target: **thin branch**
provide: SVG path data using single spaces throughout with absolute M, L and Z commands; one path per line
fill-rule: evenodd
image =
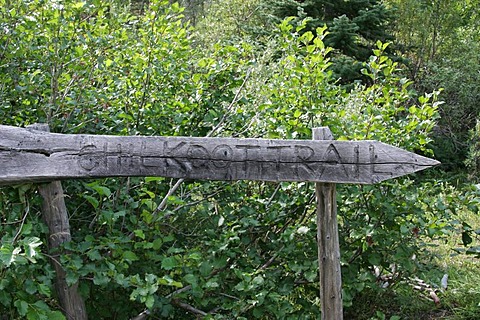
M 55 257 L 51 255 L 46 253 L 43 253 L 41 254 L 51 259 L 54 263 L 55 264 L 61 267 L 62 267 L 62 265 L 60 261 Z M 57 257 L 59 256 L 58 254 Z
M 175 299 L 173 299 L 172 302 L 172 304 L 184 309 L 189 312 L 197 315 L 206 316 L 207 314 L 207 313 L 188 304 L 179 300 Z
M 18 230 L 18 231 L 14 237 L 12 241 L 12 244 L 14 244 L 19 236 L 22 230 L 26 219 L 28 215 L 30 209 L 29 205 L 28 200 L 25 201 L 27 202 L 26 204 L 27 206 L 25 210 L 25 213 L 21 221 L 21 224 Z
M 178 180 L 177 181 L 174 186 L 171 187 L 161 202 L 157 207 L 152 213 L 152 218 L 156 216 L 156 214 L 164 209 L 167 203 L 168 198 L 178 189 L 185 179 L 182 178 Z M 133 239 L 135 235 L 134 232 L 132 232 L 128 235 L 129 239 Z
M 227 117 L 227 116 L 233 107 L 234 105 L 238 100 L 239 96 L 251 74 L 251 69 L 249 69 L 240 87 L 237 91 L 233 99 L 229 105 L 226 109 L 226 110 L 222 117 L 215 127 L 211 130 L 209 134 L 207 134 L 207 137 L 211 137 L 217 130 L 221 128 Z
M 143 311 L 139 314 L 133 318 L 129 319 L 132 320 L 143 320 L 147 318 L 148 316 L 149 314 L 150 316 L 150 312 L 149 310 L 145 310 Z
M 19 220 L 18 220 L 10 222 L 4 222 L 0 223 L 0 225 L 12 225 L 20 223 L 24 220 L 21 219 Z
M 154 211 L 153 210 L 152 216 L 156 215 L 158 212 L 163 210 L 166 206 L 168 199 L 180 186 L 180 185 L 186 180 L 182 178 L 178 180 L 177 181 L 174 186 L 171 187 L 161 202 Z
M 223 293 L 219 293 L 220 296 L 222 296 L 235 300 L 240 301 L 241 299 L 237 297 Z
M 191 285 L 187 285 L 187 286 L 181 288 L 176 290 L 177 291 L 174 291 L 166 296 L 164 297 L 167 299 L 169 299 L 176 295 L 177 295 L 186 291 L 189 291 L 191 289 Z
M 281 183 L 278 183 L 277 186 L 267 202 L 266 206 L 264 207 L 268 208 L 273 200 L 275 196 L 279 190 L 281 186 Z
M 213 197 L 223 191 L 223 188 L 219 188 L 221 189 L 217 191 L 211 194 L 210 194 L 199 200 L 195 201 L 179 206 L 172 211 L 175 212 L 181 210 L 182 208 L 195 205 L 207 200 L 212 197 Z
M 258 120 L 258 112 L 255 116 L 251 117 L 251 120 L 244 125 L 239 131 L 233 134 L 233 137 L 239 137 L 243 135 L 253 124 L 254 122 Z
M 278 256 L 281 251 L 285 248 L 285 245 L 283 245 L 269 260 L 257 269 L 257 271 L 264 270 L 268 268 L 275 260 Z

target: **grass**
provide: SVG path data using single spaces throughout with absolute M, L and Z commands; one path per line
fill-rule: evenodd
M 446 309 L 450 311 L 451 315 L 442 319 L 456 320 L 459 319 L 480 319 L 480 258 L 473 255 L 469 255 L 462 253 L 458 253 L 454 250 L 463 247 L 461 230 L 459 230 L 449 236 L 444 243 L 439 245 L 436 249 L 437 259 L 437 265 L 449 275 L 449 282 L 448 290 L 443 294 L 442 305 Z M 459 220 L 466 222 L 475 230 L 480 229 L 480 215 L 469 210 L 462 210 L 457 215 Z M 473 236 L 471 246 L 480 246 L 480 239 Z

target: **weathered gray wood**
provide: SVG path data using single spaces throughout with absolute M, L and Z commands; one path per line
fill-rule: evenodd
M 0 185 L 45 181 L 57 179 L 121 176 L 158 176 L 176 178 L 218 180 L 306 181 L 321 182 L 370 184 L 415 172 L 435 165 L 440 162 L 376 141 L 324 141 L 212 138 L 171 137 L 115 136 L 54 134 L 8 126 L 0 126 Z
M 341 277 L 340 252 L 337 216 L 336 191 L 336 184 L 332 183 L 316 183 L 315 187 L 317 202 L 317 237 L 320 286 L 321 316 L 321 320 L 339 320 L 343 319 L 342 284 Z M 313 140 L 332 140 L 333 136 L 327 127 L 313 128 Z
M 59 303 L 63 312 L 68 320 L 87 320 L 87 315 L 85 305 L 83 299 L 79 293 L 78 288 L 78 282 L 68 286 L 66 279 L 66 272 L 60 263 L 60 255 L 64 253 L 57 248 L 64 242 L 71 241 L 71 237 L 67 210 L 65 204 L 63 190 L 60 181 L 54 181 L 47 184 L 39 186 L 39 192 L 43 199 L 43 204 L 42 208 L 44 220 L 48 227 L 49 231 L 49 248 L 52 264 L 56 272 L 55 283 L 55 287 L 58 295 Z
M 48 247 L 50 252 L 51 262 L 56 272 L 55 285 L 59 300 L 59 303 L 65 315 L 68 320 L 87 320 L 86 308 L 83 300 L 78 291 L 78 283 L 68 286 L 66 279 L 66 272 L 60 263 L 60 254 L 65 253 L 58 249 L 62 243 L 71 241 L 71 238 L 68 214 L 64 200 L 64 195 L 62 186 L 59 181 L 54 181 L 47 184 L 42 184 L 38 186 L 39 192 L 43 199 L 42 212 L 43 219 L 48 227 L 49 231 Z M 48 131 L 48 125 L 34 125 L 33 128 Z

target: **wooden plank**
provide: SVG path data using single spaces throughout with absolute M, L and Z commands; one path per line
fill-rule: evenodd
M 57 134 L 0 125 L 0 185 L 20 183 L 49 181 L 61 179 L 124 176 L 158 176 L 176 178 L 218 180 L 304 181 L 320 182 L 369 184 L 401 176 L 439 164 L 439 162 L 377 141 L 330 141 L 210 138 L 85 135 Z
M 343 315 L 342 286 L 341 276 L 340 253 L 337 216 L 336 191 L 336 184 L 332 183 L 316 183 L 315 188 L 317 203 L 317 239 L 318 253 L 320 292 L 321 308 L 321 320 L 343 320 Z M 327 127 L 313 128 L 313 140 L 332 140 L 333 136 Z

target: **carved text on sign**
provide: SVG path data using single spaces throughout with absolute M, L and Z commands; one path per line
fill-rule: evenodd
M 105 171 L 121 173 L 135 167 L 146 175 L 153 171 L 161 170 L 160 175 L 169 176 L 194 178 L 207 175 L 211 176 L 215 179 L 225 180 L 261 178 L 268 174 L 268 180 L 283 181 L 293 176 L 300 180 L 321 180 L 324 175 L 335 170 L 341 177 L 349 179 L 358 179 L 361 173 L 367 173 L 373 176 L 379 174 L 393 176 L 395 167 L 388 166 L 382 169 L 382 164 L 377 162 L 378 157 L 373 144 L 353 144 L 350 150 L 343 148 L 339 150 L 334 142 L 329 143 L 319 150 L 308 145 L 312 141 L 296 142 L 289 145 L 253 145 L 237 143 L 212 145 L 181 141 L 177 142 L 165 141 L 154 148 L 144 141 L 139 144 L 119 144 L 111 146 L 107 141 L 98 146 L 90 144 L 84 145 L 80 148 L 78 165 L 91 174 Z M 363 161 L 368 158 L 368 165 Z
M 411 173 L 438 164 L 437 161 L 376 141 L 294 140 L 170 137 L 117 136 L 55 134 L 0 125 L 0 185 L 18 181 L 47 181 L 54 177 L 58 179 L 119 176 L 157 176 L 177 178 L 219 180 L 305 181 L 343 183 L 373 183 Z

